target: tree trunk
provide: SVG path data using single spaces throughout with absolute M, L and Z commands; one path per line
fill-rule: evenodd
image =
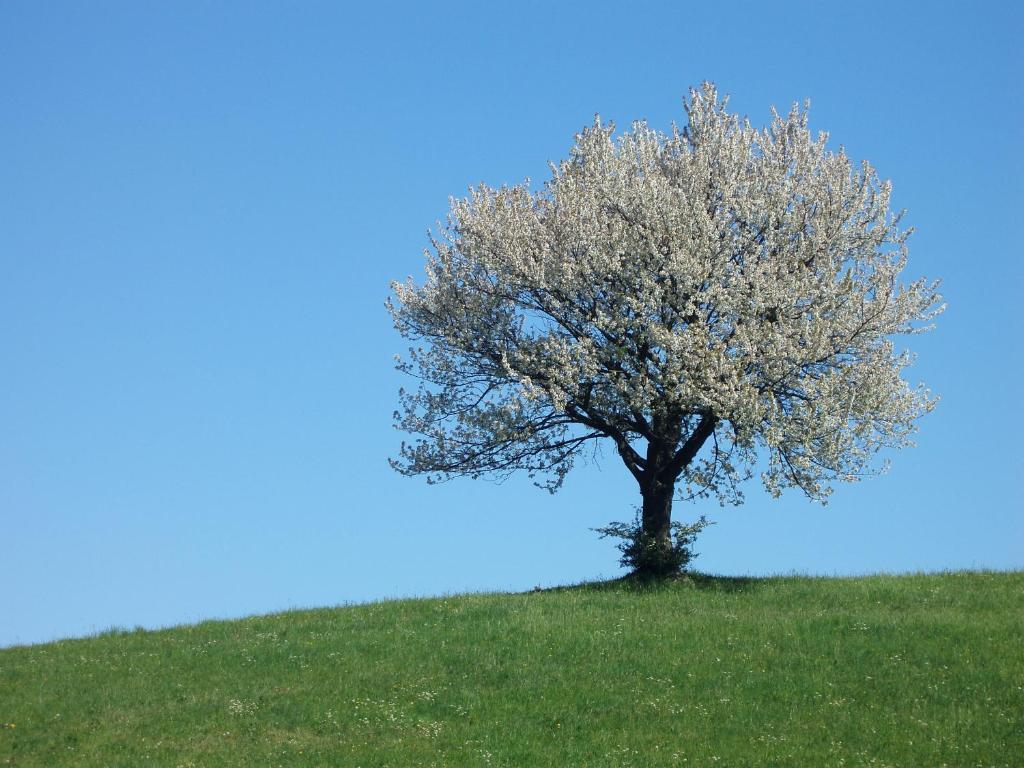
M 633 558 L 637 574 L 644 577 L 660 577 L 676 573 L 683 564 L 672 540 L 671 511 L 676 481 L 714 430 L 716 419 L 712 414 L 705 414 L 696 427 L 686 438 L 681 448 L 677 448 L 681 438 L 681 416 L 673 413 L 656 413 L 652 420 L 653 439 L 649 439 L 643 474 L 638 477 L 643 500 L 638 557 Z
M 637 573 L 642 576 L 657 577 L 667 575 L 676 569 L 672 564 L 671 514 L 674 489 L 674 482 L 661 482 L 654 480 L 642 489 L 642 533 L 645 545 L 650 548 L 648 555 L 638 564 Z

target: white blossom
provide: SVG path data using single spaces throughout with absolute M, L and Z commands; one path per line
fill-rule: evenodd
M 399 471 L 439 480 L 458 475 L 499 476 L 523 469 L 555 490 L 589 440 L 610 439 L 644 492 L 646 521 L 648 496 L 679 486 L 693 494 L 716 493 L 724 502 L 739 500 L 737 482 L 761 467 L 763 484 L 773 495 L 790 486 L 823 501 L 835 480 L 852 480 L 872 470 L 878 449 L 909 445 L 915 421 L 936 402 L 922 386 L 912 387 L 900 376 L 912 358 L 894 347 L 893 336 L 921 332 L 941 309 L 936 281 L 900 282 L 910 232 L 889 209 L 891 188 L 866 161 L 856 165 L 809 130 L 806 104 L 758 129 L 729 111 L 709 82 L 689 94 L 686 125 L 664 134 L 639 121 L 619 136 L 599 119 L 578 134 L 568 159 L 551 166 L 551 178 L 536 192 L 528 182 L 496 189 L 482 184 L 463 199 L 452 199 L 450 215 L 426 253 L 426 282 L 393 283 L 395 300 L 387 302 L 399 332 L 417 344 L 398 367 L 421 380 L 417 392 L 403 392 L 397 426 L 418 436 L 393 463 Z

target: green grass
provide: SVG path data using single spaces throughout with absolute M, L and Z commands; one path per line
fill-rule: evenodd
M 1024 572 L 830 578 L 729 579 L 706 577 L 645 589 L 621 581 L 523 594 L 473 595 L 288 613 L 150 632 L 122 632 L 0 651 L 0 766 L 395 766 L 810 766 L 1024 766 Z

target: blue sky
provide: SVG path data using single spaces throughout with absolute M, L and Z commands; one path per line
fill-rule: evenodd
M 400 380 L 391 358 L 404 347 L 383 307 L 390 279 L 421 275 L 426 230 L 470 184 L 542 179 L 596 112 L 623 125 L 639 117 L 662 129 L 681 119 L 686 88 L 712 79 L 754 123 L 809 96 L 812 126 L 878 168 L 914 227 L 908 276 L 941 277 L 949 308 L 933 334 L 909 340 L 920 358 L 912 373 L 944 398 L 920 429 L 918 448 L 894 455 L 890 475 L 839 489 L 825 509 L 790 493 L 775 501 L 751 484 L 744 507 L 719 509 L 713 501 L 676 510 L 684 519 L 706 513 L 719 522 L 698 540 L 699 569 L 720 574 L 816 573 L 1024 567 L 1020 384 L 1023 270 L 1017 229 L 1022 203 L 1020 10 L 1018 4 L 830 4 L 734 5 L 667 3 L 34 3 L 0 3 L 0 643 L 38 642 L 118 626 L 157 626 L 285 609 L 392 597 L 550 585 L 618 575 L 615 548 L 588 529 L 630 516 L 638 497 L 632 479 L 609 451 L 600 465 L 578 468 L 554 497 L 517 478 L 500 485 L 467 479 L 436 487 L 396 475 L 386 464 L 402 439 L 390 424 Z

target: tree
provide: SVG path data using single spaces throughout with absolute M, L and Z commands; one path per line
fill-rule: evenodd
M 589 441 L 609 441 L 638 484 L 643 501 L 639 529 L 644 542 L 665 553 L 671 548 L 672 506 L 677 487 L 687 498 L 716 494 L 722 503 L 742 501 L 738 484 L 759 469 L 766 489 L 775 496 L 791 486 L 824 503 L 835 480 L 849 481 L 882 469 L 871 459 L 881 448 L 909 446 L 915 420 L 935 405 L 924 386 L 911 387 L 900 377 L 912 356 L 894 351 L 892 335 L 918 333 L 941 310 L 936 282 L 899 283 L 909 232 L 889 210 L 890 188 L 865 161 L 856 169 L 843 151 L 829 151 L 826 134 L 810 135 L 806 104 L 758 129 L 734 114 L 707 82 L 686 101 L 687 124 L 664 135 L 639 121 L 619 137 L 600 119 L 577 135 L 569 159 L 550 166 L 551 178 L 535 193 L 528 183 L 494 189 L 482 184 L 465 199 L 453 199 L 446 226 L 430 238 L 424 285 L 394 283 L 388 306 L 399 333 L 419 344 L 397 366 L 422 381 L 416 392 L 402 391 L 396 426 L 418 436 L 391 464 L 400 472 L 436 481 L 457 476 L 500 477 L 522 469 L 554 493 Z M 638 564 L 641 572 L 665 570 L 657 558 Z

